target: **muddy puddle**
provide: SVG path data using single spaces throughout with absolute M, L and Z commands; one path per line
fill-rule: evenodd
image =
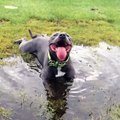
M 1 65 L 0 70 L 0 106 L 1 106 L 12 111 L 11 119 L 14 120 L 90 120 L 107 119 L 108 116 L 106 110 L 111 106 L 119 103 L 120 99 L 120 48 L 111 46 L 103 42 L 99 44 L 99 47 L 92 48 L 92 47 L 75 46 L 72 50 L 71 55 L 76 72 L 76 77 L 73 82 L 66 82 L 61 78 L 58 79 L 57 82 L 48 84 L 47 83 L 43 85 L 43 81 L 39 77 L 40 73 L 40 69 L 37 67 L 36 62 L 26 63 L 20 56 L 16 56 L 9 58 L 3 60 L 8 64 L 6 65 Z

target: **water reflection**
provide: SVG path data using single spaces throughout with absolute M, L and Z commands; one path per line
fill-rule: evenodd
M 64 79 L 65 78 L 59 77 L 57 78 L 55 79 L 57 80 L 49 81 L 50 82 L 46 81 L 45 80 L 44 84 L 46 91 L 47 98 L 48 102 L 47 107 L 47 113 L 48 111 L 51 115 L 51 116 L 50 120 L 60 120 L 60 119 L 66 112 L 68 106 L 67 105 L 67 98 L 69 94 L 69 92 L 73 82 L 73 80 L 69 81 L 69 82 Z
M 45 89 L 47 101 L 47 106 L 46 106 L 47 111 L 47 115 L 50 116 L 46 119 L 53 120 L 61 120 L 61 118 L 66 112 L 68 106 L 67 105 L 67 100 L 69 93 L 70 90 L 73 83 L 73 80 L 67 80 L 63 77 L 57 77 L 57 78 L 53 80 L 49 80 L 45 81 L 43 80 L 43 84 Z M 23 57 L 24 61 L 28 63 L 29 63 L 30 67 L 30 68 L 34 70 L 40 74 L 41 74 L 41 66 L 37 60 L 36 58 L 31 55 L 27 56 L 29 55 L 24 54 Z M 41 75 L 39 76 L 40 78 L 41 76 Z M 41 78 L 40 79 L 42 80 Z

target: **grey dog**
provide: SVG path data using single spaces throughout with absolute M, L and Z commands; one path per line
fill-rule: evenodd
M 75 71 L 73 67 L 72 62 L 69 55 L 72 48 L 72 40 L 70 36 L 67 33 L 61 32 L 54 33 L 53 35 L 49 36 L 38 35 L 34 36 L 32 35 L 31 30 L 30 32 L 32 39 L 27 41 L 26 39 L 22 39 L 16 42 L 17 43 L 19 43 L 19 47 L 21 51 L 25 53 L 29 53 L 34 54 L 37 58 L 42 67 L 42 71 L 41 76 L 43 80 L 51 80 L 56 78 L 57 77 L 61 76 L 65 78 L 66 80 L 70 80 L 74 79 L 75 75 Z

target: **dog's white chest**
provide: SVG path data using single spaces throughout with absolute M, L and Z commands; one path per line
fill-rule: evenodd
M 65 75 L 65 72 L 63 72 L 62 73 L 61 68 L 60 69 L 58 66 L 57 71 L 56 77 L 60 77 Z

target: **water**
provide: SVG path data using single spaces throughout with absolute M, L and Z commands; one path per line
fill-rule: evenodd
M 99 47 L 91 48 L 93 47 L 74 46 L 72 50 L 71 55 L 76 72 L 76 77 L 73 81 L 67 82 L 62 78 L 57 78 L 56 82 L 48 83 L 43 83 L 39 76 L 40 74 L 40 70 L 34 62 L 26 63 L 20 56 L 4 59 L 8 64 L 0 67 L 0 105 L 12 111 L 12 116 L 10 117 L 14 120 L 93 120 L 97 120 L 101 118 L 103 119 L 107 117 L 107 113 L 106 111 L 111 105 L 119 103 L 120 99 L 120 86 L 119 82 L 120 78 L 120 48 L 111 46 L 103 42 L 99 44 Z

